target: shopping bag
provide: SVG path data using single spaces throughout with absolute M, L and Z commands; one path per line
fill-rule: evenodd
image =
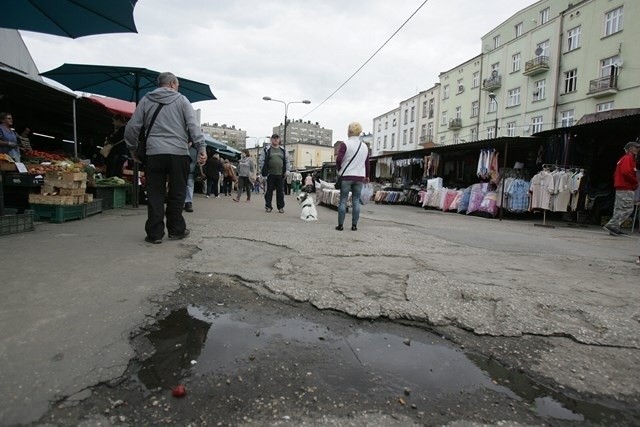
M 360 202 L 362 205 L 366 205 L 371 199 L 372 198 L 374 193 L 373 189 L 373 185 L 369 183 L 367 183 L 363 185 L 360 196 Z

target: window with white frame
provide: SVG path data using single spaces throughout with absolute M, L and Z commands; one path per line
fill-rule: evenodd
M 533 100 L 536 101 L 542 100 L 545 98 L 546 84 L 546 80 L 544 79 L 534 82 Z
M 574 110 L 572 109 L 570 110 L 562 111 L 561 114 L 561 127 L 569 127 L 573 125 L 574 117 Z
M 493 48 L 496 49 L 499 47 L 500 47 L 500 35 L 498 35 L 493 38 Z
M 539 19 L 539 25 L 542 25 L 548 22 L 550 17 L 550 8 L 547 7 L 541 11 L 540 10 Z
M 444 85 L 443 90 L 443 99 L 448 99 L 449 97 L 449 85 Z
M 577 26 L 567 31 L 567 51 L 571 51 L 576 49 L 580 47 L 581 43 L 581 26 Z
M 379 136 L 377 139 L 377 149 L 380 150 L 381 140 L 381 139 Z
M 429 102 L 425 100 L 424 102 L 423 100 L 422 111 L 422 116 L 423 118 L 427 116 L 428 112 L 428 107 L 427 109 L 428 103 Z
M 516 136 L 515 135 L 516 129 L 516 122 L 508 122 L 507 125 L 507 136 L 512 137 Z
M 394 128 L 397 124 L 397 120 L 398 119 L 394 118 L 392 124 L 392 125 Z
M 378 132 L 381 132 L 381 123 L 378 123 Z
M 407 109 L 405 110 L 404 111 L 404 122 L 402 123 L 407 124 L 408 122 L 408 109 Z
M 447 125 L 447 111 L 443 111 L 441 114 L 441 125 Z
M 532 117 L 531 122 L 532 129 L 531 132 L 533 134 L 540 132 L 543 130 L 543 117 L 541 116 L 535 116 L 537 117 Z
M 605 14 L 605 23 L 604 36 L 608 36 L 615 33 L 620 32 L 623 28 L 623 7 L 621 6 Z
M 412 106 L 411 109 L 411 122 L 414 122 L 415 120 L 415 106 Z
M 459 133 L 454 133 L 453 136 L 453 144 L 458 144 L 459 142 Z
M 496 112 L 497 108 L 497 101 L 494 99 L 492 99 L 490 98 L 488 106 L 488 112 L 493 113 L 491 112 Z
M 471 117 L 477 117 L 479 114 L 479 102 L 477 101 L 473 101 L 472 104 L 471 108 L 472 114 L 471 112 Z
M 614 109 L 614 101 L 607 101 L 609 102 L 600 103 L 596 105 L 596 112 L 600 112 L 612 110 Z
M 434 125 L 431 121 L 427 126 L 427 136 L 430 138 L 434 137 L 433 136 L 433 125 Z
M 440 138 L 440 145 L 444 145 L 445 143 L 445 135 L 441 135 Z
M 387 147 L 387 135 L 385 135 L 384 138 L 384 144 L 383 146 L 385 150 Z
M 573 69 L 564 73 L 564 93 L 568 93 L 575 92 L 577 89 L 577 69 Z
M 487 138 L 492 139 L 490 138 L 495 138 L 496 133 L 496 127 L 494 126 L 490 126 L 488 127 L 487 128 Z
M 541 53 L 537 56 L 539 57 L 543 56 L 545 57 L 549 57 L 550 51 L 550 40 L 546 40 L 542 42 L 537 44 L 537 48 L 536 51 L 537 51 L 539 47 Z
M 396 137 L 395 139 L 396 134 L 394 133 L 392 133 L 391 138 L 391 148 L 393 149 L 395 146 L 395 141 Z
M 405 145 L 407 144 L 408 136 L 408 130 L 404 129 L 406 130 L 403 130 L 403 145 Z
M 614 62 L 620 58 L 617 55 L 612 57 L 606 58 L 600 61 L 600 77 L 607 77 L 611 75 L 614 71 Z
M 508 97 L 507 106 L 510 107 L 520 105 L 520 89 L 519 87 L 508 91 Z
M 457 84 L 457 93 L 461 93 L 465 90 L 464 89 L 463 79 L 458 79 Z
M 474 72 L 472 78 L 472 88 L 476 88 L 479 86 L 480 82 L 480 72 L 478 71 L 479 72 Z
M 515 38 L 522 36 L 523 30 L 523 23 L 521 22 L 514 26 Z
M 414 127 L 410 128 L 409 137 L 409 144 L 413 144 L 414 140 Z
M 472 128 L 470 132 L 471 137 L 471 141 L 477 141 L 478 139 L 478 133 L 477 128 Z
M 429 112 L 428 116 L 429 118 L 433 118 L 434 114 L 434 101 L 435 101 L 432 97 L 429 101 L 429 106 L 428 108 Z
M 462 108 L 463 107 L 460 106 L 456 107 L 455 118 L 457 119 L 461 119 L 462 117 Z
M 512 72 L 516 72 L 520 70 L 521 66 L 521 53 L 518 52 L 512 56 Z
M 385 130 L 388 129 L 388 121 L 386 121 L 385 124 Z
M 494 70 L 496 73 L 494 74 L 498 74 L 499 73 L 500 63 L 498 62 L 491 65 L 491 72 L 492 76 L 494 73 L 493 74 Z
M 421 136 L 425 136 L 426 132 L 426 124 L 422 124 L 421 127 Z

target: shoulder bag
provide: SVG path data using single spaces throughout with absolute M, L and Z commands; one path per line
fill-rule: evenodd
M 146 143 L 152 127 L 158 115 L 164 104 L 159 103 L 155 110 L 147 129 L 142 128 L 139 135 L 138 145 L 136 149 L 136 154 L 141 163 L 146 163 Z
M 335 184 L 335 188 L 338 190 L 341 190 L 342 184 L 342 177 L 344 173 L 348 168 L 357 155 L 361 147 L 362 143 L 361 141 L 358 147 L 358 148 L 353 156 L 345 167 L 344 167 L 342 172 L 338 177 Z
M 112 150 L 115 146 L 124 142 L 124 139 L 112 144 L 110 143 L 106 143 L 99 153 L 105 158 L 107 158 Z

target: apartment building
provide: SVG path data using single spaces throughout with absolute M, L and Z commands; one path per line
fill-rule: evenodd
M 330 129 L 326 129 L 317 122 L 313 123 L 311 121 L 293 120 L 288 123 L 286 133 L 286 143 L 303 143 L 316 144 L 326 146 L 332 146 L 333 142 L 333 131 Z M 284 135 L 284 126 L 281 122 L 279 126 L 273 127 L 273 133 L 279 134 L 282 138 Z
M 201 127 L 202 132 L 239 150 L 246 148 L 246 131 L 240 129 L 236 129 L 235 125 L 229 126 L 225 124 L 221 125 L 215 124 L 203 123 Z
M 438 83 L 431 88 L 424 91 L 420 92 L 419 97 L 420 113 L 418 119 L 417 128 L 419 131 L 418 146 L 425 148 L 432 146 L 436 143 L 436 139 L 438 128 L 439 104 L 438 99 L 440 92 L 440 84 Z
M 373 143 L 371 149 L 371 156 L 378 156 L 384 153 L 395 152 L 399 151 L 397 142 L 398 138 L 399 124 L 400 108 L 396 108 L 373 119 Z

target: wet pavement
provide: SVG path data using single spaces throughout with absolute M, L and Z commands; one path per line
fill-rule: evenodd
M 639 270 L 633 263 L 638 239 L 610 237 L 598 229 L 540 229 L 525 221 L 497 221 L 429 211 L 405 206 L 367 205 L 357 232 L 333 230 L 337 212 L 321 207 L 317 223 L 301 222 L 291 197 L 284 214 L 265 214 L 258 200 L 239 205 L 228 200 L 195 198 L 195 213 L 187 218 L 192 232 L 190 239 L 151 246 L 142 241 L 144 210 L 108 211 L 80 222 L 38 225 L 36 232 L 2 237 L 13 250 L 3 260 L 5 301 L 0 302 L 0 382 L 6 400 L 0 404 L 0 424 L 12 425 L 40 420 L 40 424 L 73 425 L 84 423 L 147 425 L 163 422 L 199 425 L 205 421 L 242 425 L 303 425 L 316 422 L 332 425 L 383 425 L 483 423 L 631 425 L 640 419 L 640 386 L 636 372 L 640 363 Z M 186 382 L 188 393 L 184 400 L 171 397 L 170 389 L 179 381 Z M 37 247 L 38 257 L 24 263 Z M 186 280 L 180 272 L 194 273 Z

